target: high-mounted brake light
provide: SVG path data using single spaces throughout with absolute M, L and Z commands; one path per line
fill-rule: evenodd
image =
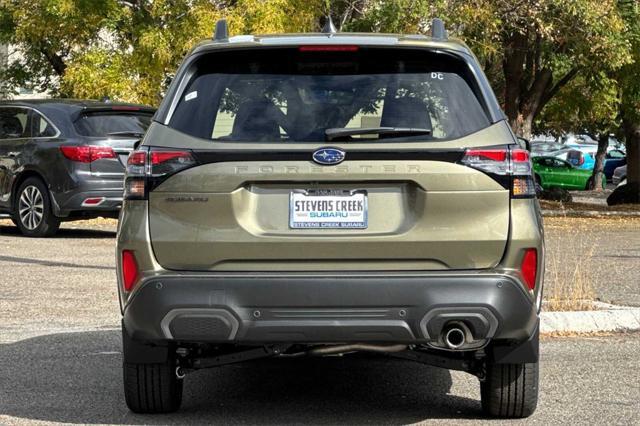
M 521 265 L 521 270 L 522 276 L 527 286 L 530 290 L 534 290 L 535 288 L 537 272 L 537 250 L 534 248 L 530 248 L 525 251 Z
M 514 198 L 531 198 L 535 196 L 535 188 L 532 173 L 532 169 L 529 154 L 526 150 L 520 149 L 505 149 L 468 149 L 461 161 L 465 165 L 482 171 L 488 174 L 497 176 L 503 181 L 510 179 L 505 181 L 511 184 L 511 196 Z
M 130 292 L 133 288 L 138 280 L 139 274 L 137 262 L 133 251 L 127 250 L 123 250 L 121 255 L 122 255 L 121 261 L 123 286 L 125 291 Z
M 60 150 L 65 157 L 73 161 L 85 163 L 89 163 L 101 159 L 117 158 L 117 157 L 112 147 L 106 146 L 80 145 L 73 146 L 61 146 Z
M 134 151 L 128 156 L 125 183 L 125 199 L 146 199 L 148 192 L 157 186 L 165 179 L 175 173 L 195 165 L 196 161 L 190 151 L 184 150 L 159 150 L 151 149 L 150 151 L 144 150 Z
M 300 46 L 299 49 L 300 52 L 356 52 L 360 48 L 356 45 L 306 45 L 304 46 Z
M 112 110 L 117 111 L 139 111 L 142 109 L 141 108 L 136 106 L 120 105 L 115 105 L 111 107 Z

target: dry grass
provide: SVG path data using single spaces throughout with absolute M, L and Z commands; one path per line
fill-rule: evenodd
M 571 227 L 571 237 L 575 239 L 575 245 L 586 248 L 580 253 L 576 253 L 563 244 L 552 247 L 547 247 L 546 260 L 547 278 L 553 281 L 554 285 L 548 287 L 545 296 L 545 311 L 566 311 L 589 310 L 594 309 L 592 302 L 595 298 L 594 268 L 598 267 L 594 255 L 598 247 L 598 236 L 588 228 L 580 226 L 580 222 L 572 220 L 570 224 L 562 224 Z M 557 227 L 560 221 L 554 221 Z
M 554 210 L 567 211 L 567 213 L 585 211 L 609 212 L 613 211 L 634 212 L 640 212 L 640 204 L 625 204 L 613 206 L 589 203 L 571 202 L 565 203 L 557 201 L 539 200 L 541 208 L 547 210 Z

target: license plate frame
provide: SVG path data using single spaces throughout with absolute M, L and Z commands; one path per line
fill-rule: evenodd
M 314 189 L 310 190 L 299 189 L 291 191 L 289 199 L 289 229 L 368 229 L 368 194 L 366 190 L 359 189 L 355 190 L 335 189 Z M 325 204 L 320 203 L 319 206 L 329 208 L 300 211 L 294 208 L 297 201 L 326 202 Z M 313 204 L 305 203 L 304 207 L 313 206 Z

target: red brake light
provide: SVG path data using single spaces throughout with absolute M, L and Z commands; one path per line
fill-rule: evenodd
M 171 160 L 175 160 L 179 162 L 192 161 L 192 157 L 189 151 L 153 151 L 150 153 L 151 161 L 151 165 L 158 165 L 166 162 Z
M 529 160 L 529 155 L 528 151 L 521 149 L 515 149 L 511 151 L 511 158 L 513 162 L 528 162 Z
M 127 160 L 127 165 L 130 166 L 144 166 L 146 163 L 146 159 L 147 155 L 146 151 L 133 151 L 129 156 Z
M 189 150 L 150 150 L 140 150 L 134 151 L 128 156 L 126 172 L 124 199 L 135 199 L 139 200 L 147 198 L 147 194 L 170 176 L 180 171 L 198 164 L 196 160 Z
M 506 160 L 507 156 L 507 150 L 478 150 L 472 149 L 465 152 L 465 157 L 472 157 L 480 161 L 484 160 L 488 160 L 502 162 Z
M 120 105 L 115 105 L 111 107 L 112 110 L 117 111 L 139 111 L 142 109 L 141 108 L 136 106 Z
M 512 198 L 531 198 L 535 196 L 535 188 L 533 180 L 530 158 L 528 151 L 521 149 L 506 149 L 467 149 L 462 159 L 461 163 L 482 171 L 491 175 L 511 177 L 511 194 Z
M 300 46 L 299 49 L 300 52 L 356 52 L 360 48 L 356 45 L 306 45 L 304 46 Z
M 521 266 L 521 271 L 523 278 L 529 289 L 533 290 L 535 288 L 537 272 L 537 251 L 534 247 L 526 250 L 524 255 Z
M 116 158 L 116 154 L 112 148 L 107 146 L 99 146 L 79 145 L 77 146 L 61 146 L 60 149 L 63 155 L 70 160 L 85 163 L 89 163 L 101 159 Z
M 137 263 L 133 251 L 127 250 L 122 250 L 122 276 L 123 280 L 124 290 L 128 292 L 132 290 L 138 279 L 139 274 L 138 269 Z

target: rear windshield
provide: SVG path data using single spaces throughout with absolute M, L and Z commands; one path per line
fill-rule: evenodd
M 341 52 L 299 48 L 260 49 L 207 54 L 196 62 L 193 76 L 182 93 L 169 123 L 172 128 L 196 137 L 218 141 L 319 142 L 327 140 L 326 129 L 350 129 L 388 127 L 394 128 L 429 129 L 431 134 L 410 135 L 390 134 L 358 134 L 348 138 L 355 140 L 369 139 L 402 140 L 453 139 L 472 133 L 491 125 L 476 83 L 465 61 L 447 54 L 438 54 L 424 50 L 367 48 L 346 46 Z
M 151 123 L 152 115 L 148 113 L 98 112 L 90 112 L 82 115 L 74 124 L 78 133 L 83 136 L 102 137 L 117 136 L 128 137 L 140 135 L 144 134 Z

